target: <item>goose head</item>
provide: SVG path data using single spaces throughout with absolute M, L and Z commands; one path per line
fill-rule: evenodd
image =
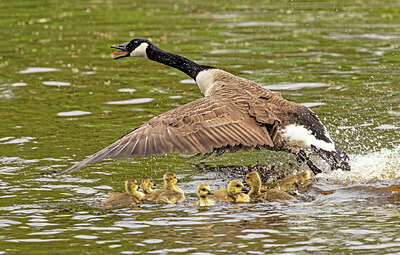
M 209 185 L 204 183 L 202 183 L 198 185 L 197 190 L 197 194 L 199 198 L 205 198 L 209 195 L 213 195 L 213 193 L 212 193 Z
M 152 42 L 146 39 L 140 38 L 137 38 L 133 39 L 129 42 L 124 44 L 116 45 L 112 45 L 111 48 L 119 49 L 113 53 L 113 55 L 118 54 L 123 54 L 125 55 L 118 56 L 114 59 L 118 59 L 126 57 L 140 57 L 147 58 L 147 48 L 154 45 Z
M 141 187 L 143 190 L 145 194 L 150 194 L 154 192 L 155 191 L 151 188 L 153 188 L 154 184 L 153 178 L 150 176 L 146 176 L 148 177 L 144 177 L 141 182 Z

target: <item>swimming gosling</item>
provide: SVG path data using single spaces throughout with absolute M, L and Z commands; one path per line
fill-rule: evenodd
M 159 190 L 155 190 L 152 194 L 149 194 L 144 197 L 144 199 L 150 201 L 154 201 L 157 203 L 172 203 L 181 202 L 185 200 L 185 196 L 183 191 L 178 187 L 177 188 L 176 184 L 178 180 L 175 173 L 168 172 L 163 176 L 164 184 L 164 189 Z
M 313 174 L 310 169 L 306 169 L 306 170 L 293 176 L 290 176 L 283 179 L 278 185 L 281 190 L 285 191 L 298 189 L 300 188 L 307 183 L 308 180 L 312 179 L 313 175 Z
M 133 179 L 132 179 L 125 181 L 125 188 L 126 192 L 124 193 L 120 193 L 112 191 L 108 193 L 110 197 L 107 201 L 102 202 L 101 206 L 106 207 L 123 207 L 138 204 L 140 204 L 142 199 L 144 198 L 145 194 L 139 191 L 138 190 L 138 184 L 137 180 Z
M 150 176 L 146 176 L 148 177 L 144 177 L 141 181 L 141 187 L 144 192 L 146 195 L 151 194 L 152 194 L 156 191 L 153 190 L 154 182 L 152 177 Z
M 209 185 L 204 183 L 202 183 L 197 186 L 197 195 L 199 198 L 199 200 L 194 202 L 189 205 L 192 206 L 212 206 L 216 204 L 216 201 L 210 198 L 209 197 L 209 196 L 214 194 L 211 190 Z
M 277 189 L 268 189 L 264 192 L 261 192 L 261 186 L 262 182 L 258 172 L 254 171 L 247 174 L 245 179 L 246 183 L 250 185 L 251 189 L 248 194 L 252 199 L 257 200 L 266 200 L 272 202 L 283 202 L 289 200 L 296 200 L 296 198 L 286 193 L 285 191 Z
M 238 180 L 233 180 L 228 184 L 227 189 L 222 189 L 216 190 L 214 191 L 214 195 L 210 197 L 214 198 L 218 199 L 218 200 L 227 202 L 228 201 L 236 203 L 246 203 L 250 202 L 250 197 L 246 194 L 242 192 L 243 186 L 243 184 Z

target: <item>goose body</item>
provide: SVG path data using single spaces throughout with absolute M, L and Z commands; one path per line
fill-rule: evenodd
M 208 156 L 215 152 L 218 156 L 228 150 L 233 152 L 242 149 L 261 148 L 278 151 L 284 151 L 295 154 L 303 161 L 316 173 L 321 172 L 310 160 L 306 152 L 313 151 L 317 153 L 330 164 L 332 169 L 350 170 L 346 153 L 332 141 L 326 129 L 315 113 L 305 106 L 285 100 L 279 93 L 273 92 L 253 82 L 217 68 L 198 64 L 184 57 L 161 50 L 148 40 L 137 38 L 125 44 L 111 46 L 125 54 L 115 59 L 130 57 L 143 57 L 172 67 L 182 71 L 195 80 L 204 97 L 166 112 L 153 118 L 143 125 L 136 128 L 112 144 L 71 167 L 57 171 L 62 173 L 75 171 L 90 163 L 98 162 L 106 158 L 111 158 L 160 155 L 170 153 L 174 148 L 178 151 L 184 153 L 196 152 Z

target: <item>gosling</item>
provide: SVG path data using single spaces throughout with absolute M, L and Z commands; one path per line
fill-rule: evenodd
M 137 180 L 133 179 L 132 179 L 125 181 L 125 193 L 120 193 L 112 191 L 109 191 L 109 199 L 106 201 L 102 202 L 101 206 L 106 207 L 124 207 L 137 204 L 140 204 L 142 199 L 144 198 L 145 194 L 139 191 L 138 190 L 138 184 Z
M 284 202 L 290 200 L 298 200 L 293 196 L 288 194 L 282 190 L 276 189 L 268 189 L 264 191 L 266 192 L 261 193 L 261 179 L 259 175 L 256 171 L 254 171 L 247 174 L 245 180 L 246 183 L 251 186 L 251 188 L 248 194 L 251 198 L 258 201 L 260 200 L 264 200 L 272 202 Z
M 154 182 L 152 177 L 150 176 L 146 176 L 148 177 L 144 177 L 141 181 L 141 187 L 144 192 L 147 195 L 152 194 L 156 191 L 153 190 Z
M 216 204 L 215 200 L 209 198 L 209 195 L 214 195 L 214 194 L 211 190 L 209 185 L 204 183 L 202 183 L 197 186 L 197 194 L 199 198 L 199 200 L 188 205 L 193 206 L 212 206 Z
M 250 198 L 247 194 L 243 193 L 242 194 L 243 184 L 238 180 L 233 180 L 228 184 L 227 189 L 222 189 L 216 190 L 214 191 L 214 195 L 211 197 L 218 199 L 218 200 L 227 202 L 228 201 L 236 203 L 246 203 L 250 202 Z
M 308 180 L 312 179 L 313 175 L 312 171 L 308 169 L 303 172 L 296 174 L 296 175 L 284 178 L 278 185 L 278 186 L 281 190 L 286 191 L 295 190 L 300 188 L 306 184 Z
M 152 194 L 149 194 L 144 197 L 144 199 L 150 201 L 154 201 L 157 203 L 172 203 L 183 202 L 186 198 L 183 191 L 178 187 L 177 188 L 176 184 L 178 180 L 175 173 L 171 173 L 169 172 L 165 174 L 164 174 L 163 178 L 164 182 L 164 189 L 159 190 L 155 190 Z

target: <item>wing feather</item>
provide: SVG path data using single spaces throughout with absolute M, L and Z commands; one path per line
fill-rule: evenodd
M 111 158 L 159 155 L 170 153 L 175 147 L 179 152 L 188 153 L 186 152 L 212 153 L 214 150 L 227 147 L 242 146 L 250 148 L 260 146 L 272 146 L 273 144 L 266 127 L 260 124 L 254 116 L 238 108 L 232 103 L 219 96 L 210 96 L 199 99 L 155 117 L 146 123 L 127 134 L 112 144 L 69 168 L 58 171 L 63 173 L 75 171 L 90 163 L 95 163 L 107 158 Z

